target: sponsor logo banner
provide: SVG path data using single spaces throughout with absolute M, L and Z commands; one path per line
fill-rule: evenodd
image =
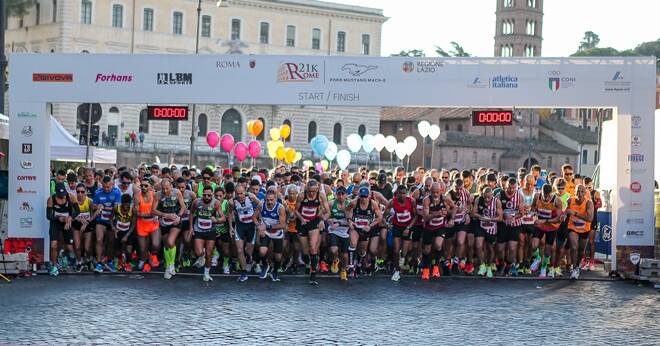
M 405 73 L 431 74 L 435 73 L 440 71 L 440 70 L 444 65 L 443 61 L 429 60 L 419 60 L 417 61 L 407 61 L 403 63 L 402 67 L 402 71 Z
M 239 69 L 240 67 L 240 62 L 236 60 L 218 60 L 220 61 L 216 61 L 215 65 L 217 69 L 223 69 L 221 70 L 228 69 Z M 256 60 L 251 60 L 250 63 L 250 67 L 253 68 L 256 66 Z
M 26 137 L 31 137 L 33 133 L 32 127 L 31 125 L 27 125 L 26 127 L 25 125 L 21 131 L 21 134 Z
M 25 154 L 32 154 L 32 143 L 23 143 L 22 146 L 22 153 Z
M 631 162 L 637 163 L 644 162 L 645 158 L 643 154 L 632 154 L 628 155 L 628 161 Z
M 19 181 L 36 181 L 37 179 L 37 177 L 36 176 L 28 175 L 20 175 L 15 178 Z
M 467 88 L 477 88 L 508 89 L 517 89 L 519 85 L 519 80 L 518 76 L 512 75 L 496 75 L 486 79 L 482 79 L 481 77 L 475 77 L 471 83 L 467 84 Z
M 23 160 L 20 162 L 20 166 L 24 169 L 31 169 L 33 168 L 33 164 L 32 161 L 27 160 Z
M 277 76 L 277 82 L 313 82 L 321 77 L 320 69 L 318 64 L 310 63 L 281 62 L 278 69 Z
M 249 66 L 252 70 L 253 69 L 256 67 L 256 61 L 257 60 L 253 59 L 249 61 Z
M 20 210 L 24 212 L 30 212 L 34 211 L 34 209 L 32 205 L 29 202 L 25 201 L 24 202 L 23 201 L 19 207 L 19 211 Z
M 636 181 L 630 184 L 630 190 L 635 193 L 637 193 L 641 192 L 642 188 L 642 184 Z
M 73 74 L 69 73 L 34 73 L 32 78 L 33 82 L 51 82 L 68 83 L 73 82 Z
M 616 71 L 610 78 L 610 79 L 604 82 L 604 91 L 610 93 L 619 93 L 617 92 L 629 93 L 631 90 L 631 82 L 625 80 L 623 73 L 620 71 Z
M 641 137 L 639 136 L 632 136 L 631 143 L 632 146 L 637 147 L 641 146 Z
M 636 129 L 640 129 L 641 127 L 641 123 L 642 121 L 641 116 L 636 115 L 632 115 L 634 116 L 631 116 L 631 128 Z
M 98 73 L 95 79 L 95 83 L 129 83 L 133 81 L 133 75 L 126 75 L 110 74 L 106 74 Z
M 19 222 L 20 228 L 25 229 L 31 229 L 33 225 L 33 219 L 31 218 L 20 218 Z
M 20 118 L 36 118 L 37 115 L 35 113 L 27 112 L 20 112 L 16 115 Z
M 36 190 L 27 189 L 21 186 L 19 186 L 16 191 L 16 193 L 21 194 L 36 194 Z
M 640 225 L 644 224 L 644 219 L 642 218 L 627 218 L 626 220 L 626 224 L 629 224 Z
M 192 85 L 193 81 L 192 80 L 192 73 L 157 73 L 156 80 L 158 85 Z
M 368 83 L 372 84 L 377 83 L 386 83 L 386 78 L 377 76 L 378 65 L 368 65 L 352 63 L 348 63 L 341 66 L 339 76 L 333 76 L 329 78 L 329 82 L 334 83 Z
M 561 71 L 549 71 L 548 74 L 549 75 L 548 80 L 548 88 L 552 91 L 557 91 L 561 89 L 566 89 L 574 87 L 576 82 L 576 78 L 572 76 L 563 76 Z

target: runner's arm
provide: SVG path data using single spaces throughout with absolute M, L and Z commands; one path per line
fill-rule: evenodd
M 321 217 L 322 220 L 326 220 L 328 219 L 330 215 L 330 211 L 329 204 L 328 202 L 325 194 L 320 194 L 319 196 L 320 198 L 321 206 L 323 210 L 323 214 L 322 212 Z
M 371 229 L 377 226 L 382 220 L 382 213 L 379 206 L 378 202 L 372 200 L 371 203 L 372 210 L 374 211 L 375 217 L 372 223 L 372 224 L 369 225 L 370 229 Z

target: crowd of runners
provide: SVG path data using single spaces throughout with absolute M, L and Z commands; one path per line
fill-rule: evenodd
M 508 175 L 486 167 L 473 170 L 426 170 L 421 167 L 409 172 L 402 168 L 370 171 L 365 167 L 352 171 L 317 172 L 313 169 L 280 166 L 272 170 L 208 167 L 202 169 L 174 166 L 142 165 L 134 169 L 125 167 L 100 170 L 81 168 L 76 172 L 56 171 L 51 181 L 51 196 L 47 202 L 47 217 L 50 222 L 50 275 L 57 276 L 61 270 L 106 272 L 163 270 L 165 279 L 171 279 L 180 271 L 203 271 L 203 281 L 212 281 L 211 273 L 239 274 L 238 281 L 245 282 L 253 271 L 261 279 L 279 280 L 282 273 L 307 273 L 311 285 L 318 285 L 318 273 L 336 274 L 341 281 L 384 272 L 397 282 L 405 274 L 421 275 L 422 280 L 452 275 L 560 277 L 566 275 L 578 280 L 581 270 L 594 270 L 596 212 L 603 204 L 589 177 L 575 176 L 571 165 L 563 165 L 560 172 L 548 172 L 537 165 Z

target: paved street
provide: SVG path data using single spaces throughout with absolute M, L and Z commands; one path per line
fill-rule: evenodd
M 0 343 L 45 344 L 82 344 L 97 343 L 126 344 L 147 343 L 202 344 L 259 344 L 270 343 L 293 344 L 492 344 L 497 343 L 518 344 L 586 344 L 629 344 L 646 345 L 657 344 L 660 339 L 659 316 L 660 294 L 648 287 L 637 287 L 630 282 L 509 280 L 445 279 L 434 282 L 422 282 L 415 278 L 405 278 L 399 283 L 393 283 L 385 277 L 366 278 L 344 284 L 333 278 L 322 278 L 318 287 L 310 287 L 302 277 L 284 277 L 281 283 L 261 282 L 255 277 L 240 285 L 232 278 L 217 277 L 213 283 L 204 284 L 198 276 L 180 277 L 167 282 L 154 275 L 144 277 L 140 275 L 120 276 L 69 275 L 52 278 L 45 276 L 18 280 L 11 284 L 0 284 L 0 327 Z

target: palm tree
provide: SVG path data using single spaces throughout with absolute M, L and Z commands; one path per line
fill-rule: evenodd
M 441 56 L 444 57 L 470 57 L 471 55 L 472 54 L 466 52 L 461 45 L 454 41 L 450 42 L 450 43 L 454 49 L 448 52 L 447 52 L 442 48 L 438 46 L 436 46 L 436 53 Z

